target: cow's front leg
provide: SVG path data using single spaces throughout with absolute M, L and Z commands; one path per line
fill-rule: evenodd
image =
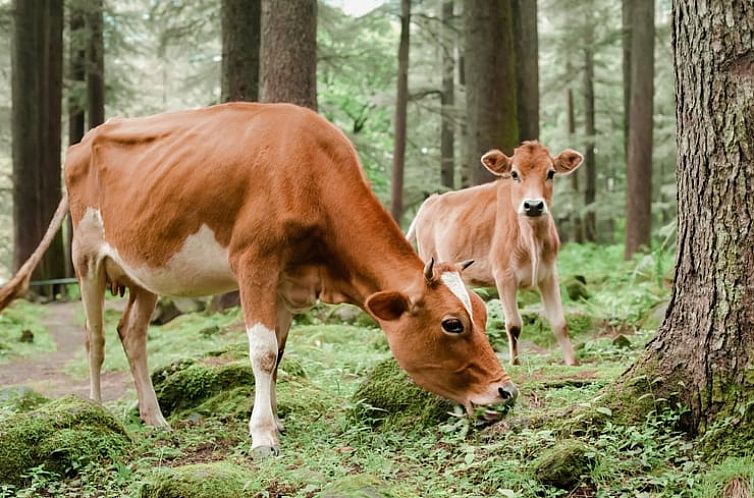
M 278 343 L 276 335 L 277 315 L 277 301 L 276 294 L 279 271 L 277 262 L 248 257 L 240 260 L 237 265 L 241 300 L 249 343 L 249 350 L 255 382 L 255 398 L 249 425 L 252 442 L 252 451 L 255 456 L 262 457 L 279 454 L 278 432 L 273 410 L 274 391 L 275 387 L 273 379 L 278 357 Z
M 571 342 L 569 338 L 568 328 L 563 311 L 559 286 L 559 281 L 556 270 L 554 269 L 547 278 L 539 283 L 539 289 L 542 297 L 545 315 L 549 322 L 555 336 L 563 352 L 566 365 L 578 365 Z
M 522 320 L 518 309 L 516 296 L 517 294 L 517 284 L 514 277 L 501 273 L 500 277 L 496 277 L 496 283 L 504 315 L 505 321 L 506 331 L 509 343 L 510 365 L 519 365 L 518 342 L 522 326 Z

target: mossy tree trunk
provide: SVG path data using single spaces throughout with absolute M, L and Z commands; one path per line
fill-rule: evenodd
M 674 290 L 665 319 L 643 356 L 624 376 L 616 393 L 623 397 L 639 394 L 630 388 L 647 384 L 635 380 L 645 378 L 651 382 L 653 395 L 679 400 L 691 410 L 682 422 L 691 433 L 702 433 L 718 420 L 735 437 L 751 442 L 754 425 L 754 48 L 751 41 L 754 30 L 754 4 L 746 0 L 700 0 L 696 2 L 674 1 L 673 28 L 678 156 L 676 170 L 678 185 L 678 249 Z

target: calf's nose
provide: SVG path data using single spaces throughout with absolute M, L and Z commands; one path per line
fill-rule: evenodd
M 524 211 L 527 216 L 539 216 L 543 213 L 544 209 L 544 200 L 525 200 L 523 204 L 524 206 Z
M 501 387 L 498 388 L 498 392 L 502 399 L 509 403 L 514 403 L 518 395 L 518 390 L 514 383 L 509 381 Z

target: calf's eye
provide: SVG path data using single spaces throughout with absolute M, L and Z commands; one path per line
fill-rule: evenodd
M 442 321 L 442 327 L 445 332 L 455 334 L 459 334 L 464 331 L 464 327 L 462 322 L 458 319 L 447 319 Z
M 550 180 L 552 180 L 554 178 L 555 172 L 554 170 L 549 170 L 547 175 L 547 179 Z
M 511 178 L 515 181 L 519 181 L 520 179 L 518 174 L 516 171 L 512 171 L 511 174 Z

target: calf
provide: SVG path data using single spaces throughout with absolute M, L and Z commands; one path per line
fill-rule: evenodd
M 411 225 L 408 235 L 409 240 L 416 238 L 420 255 L 425 261 L 433 258 L 458 261 L 472 258 L 475 264 L 463 273 L 464 280 L 473 286 L 497 286 L 505 317 L 511 364 L 518 364 L 518 340 L 522 325 L 516 298 L 517 288 L 537 287 L 541 293 L 545 314 L 562 349 L 567 365 L 577 364 L 569 337 L 560 298 L 556 259 L 559 248 L 559 238 L 550 211 L 554 176 L 570 174 L 582 163 L 582 156 L 569 148 L 552 158 L 547 149 L 535 141 L 528 141 L 516 149 L 512 158 L 497 150 L 491 150 L 482 157 L 482 164 L 500 179 L 495 182 L 441 195 L 432 195 L 423 203 Z
M 216 294 L 239 288 L 255 382 L 255 400 L 249 425 L 254 453 L 261 455 L 277 454 L 280 423 L 276 413 L 275 379 L 294 313 L 308 309 L 319 299 L 329 303 L 352 302 L 369 312 L 379 323 L 399 364 L 420 386 L 460 403 L 471 413 L 475 406 L 510 402 L 518 392 L 492 350 L 485 333 L 486 311 L 482 300 L 462 284 L 460 265 L 428 263 L 425 267 L 370 189 L 351 144 L 339 130 L 312 111 L 286 104 L 229 103 L 204 109 L 163 114 L 145 118 L 111 120 L 93 130 L 68 151 L 65 167 L 66 193 L 40 246 L 9 284 L 0 290 L 0 309 L 27 288 L 31 273 L 70 208 L 73 224 L 72 254 L 86 315 L 91 397 L 100 401 L 100 372 L 104 353 L 103 298 L 106 288 L 129 291 L 128 303 L 117 328 L 137 390 L 141 418 L 150 425 L 167 426 L 157 401 L 147 365 L 146 338 L 148 322 L 159 295 L 186 296 Z

